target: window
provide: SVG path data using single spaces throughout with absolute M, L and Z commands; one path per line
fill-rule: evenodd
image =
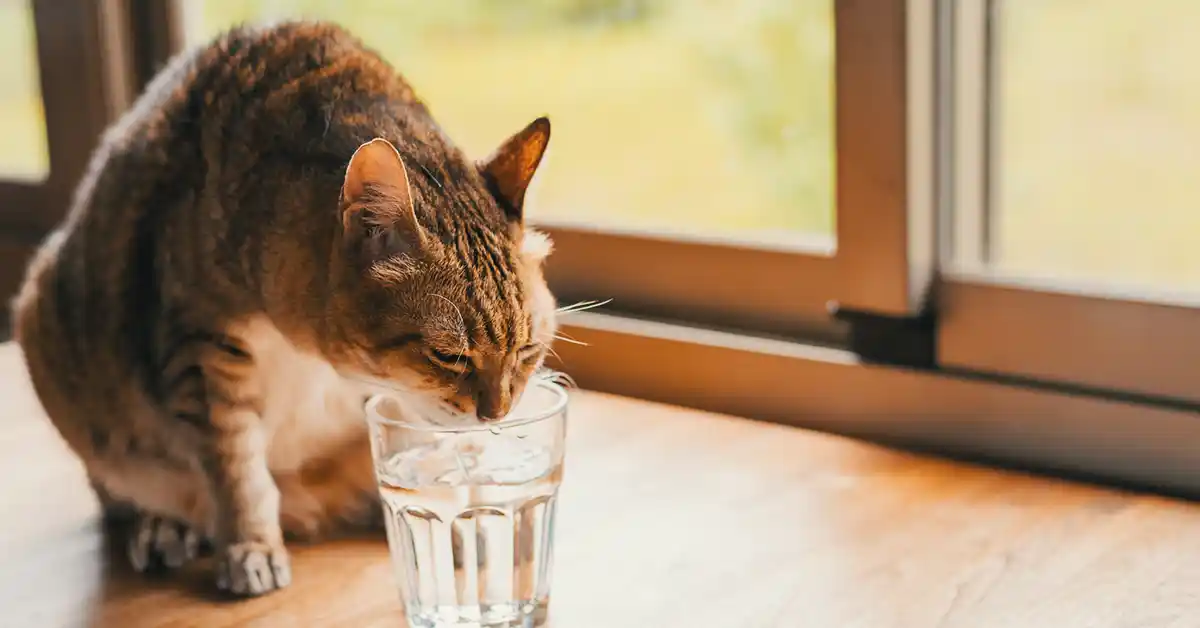
M 892 294 L 906 281 L 862 283 L 869 293 L 840 293 L 844 274 L 874 274 L 859 261 L 880 253 L 866 250 L 865 237 L 877 245 L 880 228 L 870 213 L 879 210 L 902 221 L 905 189 L 903 109 L 891 101 L 903 100 L 903 3 L 888 1 L 877 10 L 855 5 L 836 11 L 833 0 L 716 0 L 704 3 L 662 0 L 608 0 L 502 3 L 479 0 L 463 3 L 234 2 L 209 0 L 188 5 L 187 30 L 190 41 L 201 42 L 232 23 L 292 17 L 322 17 L 343 23 L 394 63 L 410 80 L 451 135 L 471 154 L 483 156 L 509 134 L 542 113 L 550 113 L 555 126 L 551 150 L 531 198 L 530 218 L 552 230 L 557 244 L 551 279 L 564 300 L 604 294 L 628 312 L 789 333 L 824 324 L 830 301 L 873 301 L 907 309 L 907 295 Z M 885 236 L 904 240 L 902 224 Z M 884 247 L 879 250 L 900 260 L 904 253 Z M 865 185 L 839 186 L 847 178 Z
M 188 27 L 190 40 L 200 43 L 239 20 L 262 21 L 292 16 L 321 17 L 342 23 L 389 59 L 415 86 L 444 127 L 470 154 L 486 155 L 505 137 L 545 112 L 555 124 L 553 150 L 530 211 L 541 220 L 704 236 L 722 235 L 790 244 L 801 235 L 831 236 L 833 228 L 833 18 L 830 0 L 797 2 L 724 0 L 702 3 L 659 0 L 500 3 L 480 0 L 454 3 L 405 2 L 287 2 L 251 3 L 210 0 L 194 5 Z
M 16 0 L 0 3 L 0 42 L 6 62 L 0 70 L 0 126 L 4 140 L 0 145 L 0 294 L 6 299 L 13 293 L 23 273 L 24 261 L 40 238 L 64 216 L 72 188 L 88 160 L 88 153 L 106 124 L 128 103 L 130 94 L 123 68 L 124 15 L 113 2 L 96 2 L 91 0 L 35 1 Z
M 0 5 L 0 55 L 10 61 L 0 68 L 0 122 L 3 126 L 0 134 L 7 139 L 0 149 L 0 173 L 15 179 L 37 180 L 44 177 L 50 166 L 46 141 L 44 116 L 39 79 L 36 42 L 34 38 L 33 13 L 27 2 L 8 2 Z
M 1199 49 L 1189 24 L 1200 23 L 1200 4 L 1175 0 L 1151 0 L 1133 8 L 1119 1 L 1067 2 L 1008 0 L 995 4 L 991 33 L 992 157 L 991 263 L 1005 272 L 1127 284 L 1168 291 L 1200 285 L 1200 249 L 1193 246 L 1200 224 L 1196 203 L 1200 196 L 1200 157 L 1194 149 L 1200 142 L 1200 78 L 1169 63 Z M 1055 106 L 1047 107 L 1044 94 L 1054 94 Z
M 72 137 L 93 141 L 98 122 L 120 109 L 125 95 L 186 42 L 199 43 L 233 23 L 302 16 L 332 19 L 349 26 L 405 73 L 456 141 L 478 156 L 537 115 L 549 113 L 556 124 L 551 152 L 532 192 L 530 214 L 556 238 L 548 277 L 562 301 L 613 298 L 610 308 L 564 318 L 568 333 L 592 346 L 559 346 L 570 372 L 587 387 L 968 455 L 1200 493 L 1200 393 L 1190 369 L 1200 361 L 1200 248 L 1189 246 L 1200 223 L 1193 146 L 1200 138 L 1199 80 L 1188 64 L 1198 10 L 1190 0 L 598 0 L 459 1 L 309 0 L 109 2 L 34 2 L 51 182 L 76 176 L 86 151 L 63 149 Z M 0 221 L 40 233 L 60 215 L 11 196 L 71 187 L 3 182 Z M 64 76 L 82 80 L 90 117 L 82 124 L 65 114 L 81 90 Z
M 1149 0 L 1143 3 L 1000 0 L 960 2 L 956 18 L 958 69 L 955 81 L 958 195 L 952 218 L 956 221 L 939 355 L 945 365 L 1129 393 L 1200 402 L 1192 367 L 1200 358 L 1200 312 L 1193 308 L 1200 288 L 1200 251 L 1193 242 L 1200 226 L 1200 180 L 1194 176 L 1200 160 L 1190 146 L 1200 139 L 1200 78 L 1180 63 L 1197 44 L 1185 26 L 1200 16 L 1200 5 L 1181 0 Z

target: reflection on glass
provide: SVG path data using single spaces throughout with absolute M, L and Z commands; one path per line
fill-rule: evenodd
M 1200 2 L 1187 0 L 1005 0 L 997 4 L 994 159 L 996 179 L 993 190 L 994 258 L 1005 271 L 1180 289 L 1200 287 L 1200 73 L 1194 63 L 1200 56 Z
M 530 213 L 540 219 L 784 241 L 798 232 L 831 234 L 833 221 L 833 0 L 560 0 L 431 2 L 418 0 L 208 0 L 190 4 L 189 37 L 199 43 L 234 22 L 293 17 L 321 17 L 341 22 L 378 49 L 410 79 L 450 134 L 473 155 L 485 155 L 506 136 L 540 114 L 549 114 L 555 124 L 551 152 L 532 193 Z
M 0 59 L 4 60 L 0 65 L 0 139 L 0 179 L 41 179 L 48 173 L 49 163 L 44 117 L 40 88 L 32 12 L 28 2 L 21 0 L 0 0 Z

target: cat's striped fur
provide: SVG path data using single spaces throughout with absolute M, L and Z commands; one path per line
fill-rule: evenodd
M 193 554 L 198 539 L 210 538 L 218 550 L 218 584 L 241 594 L 258 594 L 287 584 L 291 578 L 283 535 L 308 537 L 379 516 L 360 407 L 372 381 L 389 381 L 432 408 L 489 418 L 503 415 L 541 361 L 554 333 L 554 305 L 540 272 L 549 242 L 522 225 L 523 196 L 549 138 L 549 122 L 540 118 L 479 164 L 467 159 L 443 134 L 408 84 L 384 61 L 336 25 L 290 21 L 267 28 L 239 28 L 169 63 L 137 102 L 104 136 L 65 221 L 36 254 L 14 307 L 15 333 L 47 415 L 82 460 L 106 507 L 133 506 L 139 519 L 129 546 L 135 566 L 178 565 Z

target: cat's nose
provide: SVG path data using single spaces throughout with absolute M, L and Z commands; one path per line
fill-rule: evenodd
M 501 419 L 509 414 L 519 393 L 515 389 L 519 382 L 513 380 L 513 375 L 500 363 L 493 368 L 480 369 L 475 380 L 475 400 L 477 417 L 482 421 L 492 421 Z
M 509 386 L 508 377 L 501 376 L 485 376 L 480 378 L 479 387 L 475 389 L 475 414 L 479 416 L 479 420 L 490 420 L 503 419 L 512 407 L 512 391 Z
M 512 403 L 512 397 L 506 387 L 490 386 L 479 390 L 476 396 L 476 412 L 479 419 L 483 421 L 491 421 L 501 419 L 509 413 Z

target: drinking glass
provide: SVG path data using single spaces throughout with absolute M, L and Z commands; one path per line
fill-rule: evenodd
M 555 512 L 562 475 L 568 394 L 562 386 L 550 381 L 532 381 L 511 413 L 498 421 L 449 426 L 432 424 L 399 395 L 379 394 L 367 401 L 366 414 L 371 432 L 372 452 L 386 520 L 388 542 L 400 596 L 411 628 L 535 628 L 545 625 L 549 603 Z

